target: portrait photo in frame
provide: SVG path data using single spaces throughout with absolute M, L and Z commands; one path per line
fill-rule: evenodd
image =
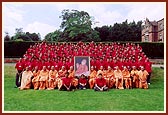
M 83 73 L 85 76 L 89 76 L 90 72 L 90 56 L 75 56 L 74 59 L 74 64 L 75 72 L 75 76 L 80 77 Z

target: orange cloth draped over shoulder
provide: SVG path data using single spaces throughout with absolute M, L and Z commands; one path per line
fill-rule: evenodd
M 30 71 L 24 71 L 22 74 L 22 78 L 21 83 L 20 90 L 29 89 L 30 89 L 31 83 L 31 78 L 33 75 L 34 74 Z
M 141 88 L 148 89 L 147 78 L 148 74 L 149 75 L 147 71 L 145 69 L 144 71 L 140 70 L 138 74 L 139 74 L 139 80 L 140 80 L 139 84 L 139 88 Z
M 128 70 L 124 70 L 122 71 L 124 82 L 125 80 L 125 86 L 127 89 L 131 87 L 132 87 L 131 79 L 130 76 L 130 72 Z
M 133 79 L 133 87 L 134 87 L 138 88 L 139 86 L 139 77 L 138 72 L 140 71 L 136 70 L 132 70 L 131 73 L 131 75 Z
M 67 77 L 71 78 L 71 82 L 72 86 L 77 87 L 78 83 L 78 79 L 76 78 L 75 77 L 75 71 L 73 70 L 68 70 L 69 74 L 69 76 Z
M 54 89 L 56 86 L 56 81 L 55 83 L 56 79 L 57 70 L 50 70 L 49 73 L 49 89 Z
M 39 87 L 39 78 L 40 70 L 36 71 L 35 69 L 33 72 L 34 79 L 33 77 L 32 82 L 32 83 L 34 87 L 34 89 L 38 89 Z
M 89 83 L 90 89 L 92 89 L 93 88 L 95 84 L 95 80 L 97 73 L 94 69 L 93 71 L 90 71 L 90 73 L 89 78 L 90 76 Z
M 41 70 L 39 76 L 40 80 L 39 78 L 40 84 L 40 85 L 39 89 L 42 90 L 40 89 L 45 89 L 47 87 L 48 88 L 47 84 L 48 86 L 47 82 L 48 83 L 49 72 L 50 71 L 46 70 L 47 71 Z
M 66 74 L 67 70 L 62 70 L 62 69 L 58 71 L 56 78 L 56 84 L 59 90 L 61 88 L 62 84 L 62 78 L 65 77 L 65 72 Z
M 120 70 L 115 70 L 114 73 L 114 77 L 116 81 L 116 88 L 123 89 L 123 78 L 122 71 Z
M 107 85 L 110 89 L 111 88 L 114 86 L 115 82 L 114 75 L 114 71 L 112 70 L 107 70 L 106 73 L 106 79 Z

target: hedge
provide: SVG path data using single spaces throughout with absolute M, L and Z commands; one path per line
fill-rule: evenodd
M 30 46 L 30 45 L 34 45 L 36 43 L 34 42 L 24 42 L 20 41 L 18 42 L 4 42 L 4 57 L 7 58 L 15 58 L 22 57 L 23 55 Z M 164 43 L 157 43 L 141 42 L 134 42 L 132 43 L 139 44 L 140 44 L 141 48 L 142 46 L 143 51 L 147 56 L 148 57 L 152 59 L 163 59 L 164 57 Z M 121 44 L 123 43 L 127 43 L 125 42 L 120 42 Z M 108 42 L 102 42 L 105 43 L 110 43 Z M 54 42 L 50 42 L 48 43 L 52 43 Z

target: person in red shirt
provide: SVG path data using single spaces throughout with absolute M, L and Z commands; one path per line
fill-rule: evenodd
M 107 91 L 108 89 L 108 87 L 106 85 L 106 80 L 103 78 L 101 72 L 98 76 L 98 78 L 96 80 L 94 90 L 97 91 Z
M 65 75 L 66 76 L 62 78 L 62 86 L 58 89 L 61 91 L 62 90 L 67 91 L 71 91 L 72 90 L 71 79 L 71 78 L 67 76 L 69 76 L 69 72 L 66 72 Z
M 87 84 L 87 80 L 84 74 L 82 74 L 79 80 L 79 89 L 86 89 Z
M 20 87 L 21 84 L 22 72 L 24 70 L 24 66 L 21 61 L 21 57 L 17 63 L 16 63 L 15 67 L 17 71 L 15 81 L 16 87 Z
M 149 86 L 150 84 L 150 80 L 152 69 L 152 63 L 148 60 L 150 59 L 146 58 L 145 63 L 145 69 L 148 73 L 149 75 L 147 77 L 147 82 Z

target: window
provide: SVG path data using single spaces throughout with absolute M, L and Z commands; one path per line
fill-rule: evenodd
M 162 41 L 163 37 L 161 33 L 159 35 L 159 41 Z
M 147 42 L 149 41 L 148 36 L 145 36 L 144 41 Z
M 160 23 L 160 24 L 159 28 L 162 29 L 163 29 L 163 23 Z

